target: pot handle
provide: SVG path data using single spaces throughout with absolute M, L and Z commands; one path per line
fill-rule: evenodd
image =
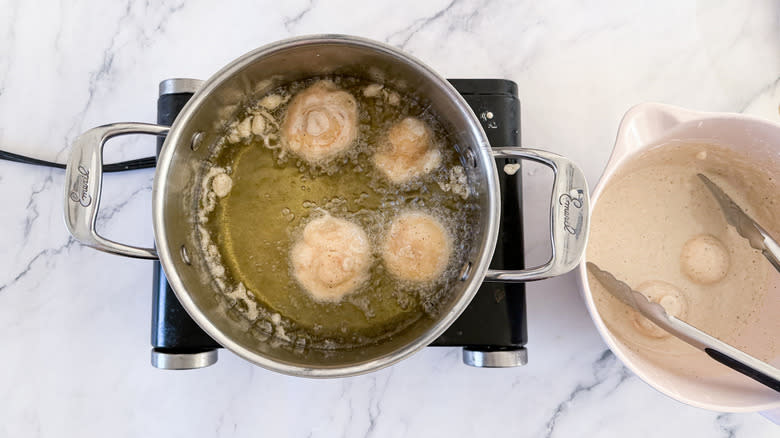
M 170 127 L 143 123 L 116 123 L 96 127 L 80 135 L 74 142 L 66 169 L 65 184 L 65 222 L 70 233 L 81 243 L 106 252 L 137 258 L 158 259 L 156 250 L 152 248 L 143 248 L 123 244 L 104 238 L 97 233 L 95 226 L 100 201 L 103 167 L 103 147 L 108 140 L 117 136 L 131 134 L 149 134 L 159 136 L 166 136 Z
M 499 270 L 489 269 L 485 277 L 485 281 L 506 282 L 521 282 L 539 280 L 567 273 L 579 264 L 585 251 L 589 229 L 589 220 L 590 204 L 587 183 L 583 172 L 571 161 L 559 155 L 545 151 L 516 147 L 492 148 L 493 158 L 516 158 L 532 160 L 552 168 L 554 175 L 553 187 L 550 210 L 550 229 L 552 248 L 552 257 L 545 265 L 523 270 Z

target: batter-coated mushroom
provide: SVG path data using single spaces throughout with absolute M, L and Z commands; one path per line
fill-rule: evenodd
M 358 129 L 357 102 L 351 94 L 341 89 L 331 81 L 321 80 L 295 95 L 289 105 L 282 127 L 283 145 L 290 151 L 309 163 L 318 163 L 328 161 L 355 145 Z
M 371 251 L 369 239 L 364 230 L 358 225 L 346 220 L 327 215 L 310 221 L 304 228 L 301 239 L 293 245 L 290 256 L 294 276 L 301 286 L 317 300 L 324 301 L 337 301 L 347 294 L 353 292 L 368 279 L 371 260 Z
M 409 211 L 401 214 L 393 220 L 386 235 L 382 253 L 385 266 L 390 273 L 399 279 L 420 282 L 430 281 L 439 277 L 448 265 L 453 246 L 451 237 L 443 223 L 429 214 L 417 211 Z
M 385 140 L 379 151 L 374 156 L 374 164 L 388 179 L 397 184 L 403 184 L 416 177 L 430 172 L 441 164 L 441 154 L 434 143 L 433 134 L 429 126 L 419 119 L 411 117 L 407 117 L 394 125 L 389 129 Z

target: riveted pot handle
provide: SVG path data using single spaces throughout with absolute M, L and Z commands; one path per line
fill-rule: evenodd
M 563 274 L 570 271 L 580 263 L 585 250 L 589 229 L 589 219 L 590 205 L 588 188 L 583 172 L 571 161 L 559 155 L 545 151 L 515 147 L 505 147 L 492 149 L 494 158 L 516 158 L 534 161 L 552 168 L 554 175 L 553 189 L 550 210 L 550 229 L 552 248 L 552 257 L 545 265 L 523 270 L 488 270 L 485 281 L 520 282 L 539 280 Z
M 103 167 L 103 148 L 106 142 L 113 137 L 130 134 L 147 134 L 163 136 L 168 133 L 170 127 L 143 123 L 115 123 L 94 128 L 84 133 L 75 140 L 66 169 L 65 184 L 65 222 L 70 233 L 81 243 L 106 252 L 138 258 L 157 259 L 156 249 L 137 247 L 123 244 L 104 238 L 97 233 L 95 226 L 100 201 Z

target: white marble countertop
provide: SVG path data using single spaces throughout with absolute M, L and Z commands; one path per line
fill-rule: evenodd
M 618 362 L 596 333 L 571 275 L 528 285 L 530 364 L 516 369 L 488 370 L 462 366 L 459 349 L 430 348 L 389 369 L 357 378 L 313 381 L 283 376 L 258 368 L 223 350 L 215 367 L 189 372 L 161 371 L 150 367 L 151 262 L 126 259 L 82 247 L 70 239 L 62 221 L 63 172 L 0 161 L 0 264 L 0 395 L 0 437 L 37 436 L 333 436 L 709 436 L 738 437 L 778 436 L 780 429 L 756 414 L 720 414 L 685 406 L 652 390 Z M 522 99 L 523 144 L 556 151 L 581 163 L 593 185 L 607 160 L 622 113 L 637 102 L 659 101 L 703 110 L 745 112 L 777 120 L 780 100 L 780 2 L 699 2 L 687 0 L 644 2 L 516 2 L 447 0 L 379 3 L 342 1 L 238 2 L 188 1 L 62 2 L 45 6 L 19 0 L 4 0 L 0 17 L 0 149 L 63 162 L 74 137 L 88 128 L 113 121 L 154 121 L 157 82 L 170 76 L 205 78 L 234 58 L 258 46 L 294 35 L 328 32 L 354 34 L 391 43 L 424 60 L 447 77 L 502 77 L 517 81 Z M 106 177 L 100 225 L 108 236 L 139 244 L 151 244 L 151 169 Z M 110 150 L 107 160 L 151 155 L 155 147 L 150 139 L 132 139 Z M 543 215 L 529 220 L 527 249 L 532 262 L 545 257 Z M 526 172 L 528 205 L 544 206 L 544 180 Z

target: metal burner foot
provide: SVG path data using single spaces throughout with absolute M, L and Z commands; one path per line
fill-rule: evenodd
M 486 368 L 505 368 L 521 366 L 527 364 L 528 359 L 526 348 L 522 347 L 515 349 L 505 349 L 485 351 L 477 350 L 466 347 L 463 351 L 462 359 L 465 364 L 470 366 Z
M 208 350 L 189 353 L 175 353 L 164 349 L 154 348 L 151 352 L 151 364 L 156 368 L 170 370 L 182 370 L 204 368 L 212 365 L 218 361 L 218 350 Z

